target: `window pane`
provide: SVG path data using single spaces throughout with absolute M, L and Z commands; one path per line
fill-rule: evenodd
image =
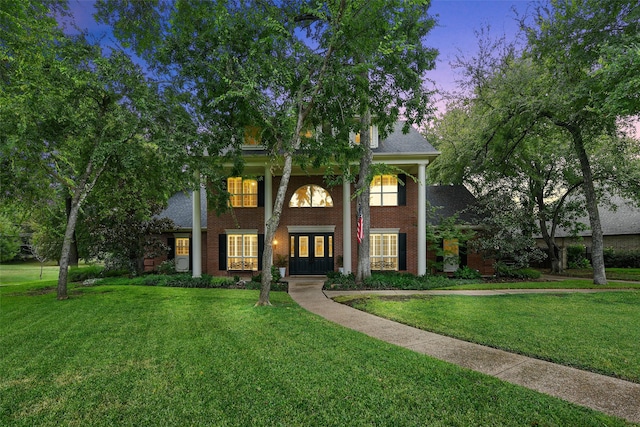
M 320 257 L 324 258 L 325 254 L 324 245 L 324 236 L 315 236 L 315 251 L 314 256 L 316 257 Z
M 392 175 L 381 175 L 373 178 L 370 187 L 370 206 L 397 206 L 398 202 L 397 195 L 397 178 Z
M 290 257 L 295 257 L 295 236 L 291 236 L 290 239 Z
M 328 255 L 331 259 L 333 256 L 333 236 L 328 236 Z
M 308 236 L 300 236 L 299 239 L 299 257 L 305 257 L 305 258 L 309 256 L 308 243 Z
M 228 269 L 233 270 L 251 270 L 256 271 L 258 266 L 257 261 L 257 235 L 253 234 L 241 235 L 243 234 L 227 235 L 228 249 Z
M 176 238 L 175 244 L 176 246 L 175 250 L 175 254 L 181 256 L 188 256 L 189 254 L 189 239 L 187 238 Z
M 244 133 L 244 145 L 260 145 L 261 141 L 261 136 L 260 127 L 256 126 L 246 126 Z

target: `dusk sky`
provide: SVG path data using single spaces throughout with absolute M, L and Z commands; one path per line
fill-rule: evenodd
M 438 49 L 440 53 L 438 57 L 436 69 L 428 73 L 427 77 L 434 81 L 437 89 L 451 91 L 455 89 L 456 73 L 449 65 L 458 53 L 466 57 L 474 54 L 477 48 L 477 42 L 474 32 L 489 24 L 491 28 L 491 36 L 496 37 L 504 35 L 509 39 L 513 39 L 517 31 L 517 23 L 515 19 L 514 8 L 521 14 L 526 12 L 530 2 L 522 0 L 433 0 L 430 10 L 431 16 L 437 16 L 438 26 L 428 35 L 427 45 Z M 99 35 L 109 30 L 107 26 L 98 26 L 93 20 L 93 1 L 87 0 L 70 0 L 69 4 L 74 12 L 77 24 L 82 28 L 87 28 L 94 34 Z

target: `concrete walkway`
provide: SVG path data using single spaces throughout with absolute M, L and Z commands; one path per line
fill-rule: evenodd
M 323 279 L 313 278 L 288 278 L 290 296 L 302 307 L 331 321 L 381 340 L 510 382 L 640 424 L 640 384 L 629 382 L 499 350 L 424 331 L 366 313 L 333 301 L 329 297 L 341 294 L 353 294 L 357 292 L 322 291 Z M 447 294 L 482 295 L 545 292 L 555 293 L 573 291 L 574 290 L 535 290 L 461 291 L 380 291 L 375 293 L 397 294 L 408 294 L 423 293 L 437 295 Z M 575 292 L 594 292 L 594 290 L 575 290 Z M 362 291 L 368 294 L 375 292 Z

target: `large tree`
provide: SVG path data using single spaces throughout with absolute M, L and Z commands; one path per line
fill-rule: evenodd
M 619 118 L 640 113 L 640 104 L 637 95 L 640 84 L 638 77 L 640 70 L 640 4 L 632 0 L 582 0 L 578 1 L 554 0 L 550 6 L 539 6 L 536 10 L 534 25 L 524 25 L 528 36 L 527 55 L 540 66 L 547 78 L 546 91 L 530 94 L 530 102 L 526 109 L 537 120 L 545 120 L 561 129 L 569 136 L 580 165 L 583 181 L 583 189 L 592 232 L 592 263 L 594 271 L 594 284 L 607 284 L 604 266 L 602 229 L 598 212 L 598 198 L 593 178 L 592 154 L 602 134 L 606 132 L 613 134 L 618 130 Z
M 202 144 L 194 147 L 194 153 L 210 155 L 202 170 L 214 185 L 224 181 L 211 174 L 224 173 L 220 165 L 233 160 L 237 174 L 242 170 L 241 147 L 244 130 L 249 126 L 260 128 L 261 141 L 283 166 L 271 217 L 266 221 L 262 287 L 258 305 L 268 305 L 273 248 L 271 243 L 277 229 L 294 160 L 304 163 L 311 156 L 314 165 L 328 152 L 352 160 L 360 148 L 352 148 L 349 143 L 349 131 L 359 132 L 361 124 L 355 118 L 369 113 L 381 126 L 384 134 L 402 111 L 411 123 L 423 120 L 427 107 L 427 96 L 422 87 L 422 72 L 432 66 L 435 53 L 424 47 L 422 39 L 434 23 L 426 15 L 428 1 L 296 1 L 200 2 L 184 1 L 147 4 L 105 0 L 98 2 L 99 18 L 113 25 L 116 35 L 127 42 L 160 71 L 170 74 L 176 91 L 181 92 L 201 127 Z M 327 124 L 331 132 L 312 138 L 303 137 L 305 129 L 315 129 Z
M 480 126 L 479 143 L 485 154 L 490 149 L 500 154 L 497 161 L 503 161 L 511 156 L 542 129 L 554 129 L 552 140 L 569 142 L 571 149 L 571 156 L 577 160 L 582 193 L 585 199 L 592 232 L 592 261 L 594 269 L 594 284 L 606 284 L 603 254 L 603 237 L 598 212 L 597 171 L 603 158 L 604 146 L 622 156 L 629 152 L 622 142 L 629 140 L 617 137 L 621 119 L 640 110 L 636 92 L 625 92 L 623 88 L 635 87 L 638 79 L 612 65 L 626 63 L 625 54 L 638 59 L 636 46 L 640 36 L 638 15 L 640 6 L 635 1 L 582 1 L 552 1 L 550 5 L 536 8 L 533 23 L 522 22 L 528 36 L 527 45 L 520 51 L 512 47 L 499 50 L 497 56 L 483 50 L 475 59 L 462 63 L 472 92 L 467 100 L 484 113 L 476 123 Z M 625 173 L 619 168 L 610 168 L 613 175 Z M 544 147 L 555 151 L 557 147 L 538 145 L 540 153 Z M 567 183 L 564 188 L 571 190 L 573 183 Z M 638 70 L 637 61 L 630 65 Z M 615 178 L 608 182 L 621 181 Z M 617 165 L 632 163 L 625 161 Z
M 81 207 L 94 188 L 103 173 L 117 162 L 127 161 L 147 140 L 166 134 L 157 130 L 158 123 L 151 114 L 161 110 L 158 94 L 154 85 L 149 84 L 139 67 L 121 52 L 115 50 L 105 55 L 99 46 L 88 43 L 82 35 L 68 36 L 61 31 L 50 7 L 60 2 L 18 2 L 14 7 L 3 10 L 3 17 L 17 33 L 3 33 L 1 47 L 3 85 L 0 94 L 0 120 L 3 138 L 2 151 L 3 163 L 7 162 L 18 182 L 28 182 L 28 188 L 37 187 L 36 181 L 61 190 L 71 201 L 60 258 L 60 272 L 58 280 L 58 299 L 67 299 L 67 279 L 70 248 Z M 22 190 L 16 186 L 10 186 L 19 194 Z

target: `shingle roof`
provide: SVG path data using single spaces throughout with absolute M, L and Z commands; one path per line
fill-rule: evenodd
M 623 235 L 636 234 L 640 235 L 640 208 L 619 197 L 616 196 L 611 198 L 612 203 L 618 207 L 614 210 L 606 206 L 599 206 L 599 213 L 603 235 Z M 584 237 L 591 236 L 590 222 L 588 216 L 577 219 L 577 221 L 587 225 L 587 229 L 577 234 Z M 556 233 L 556 237 L 566 237 L 570 235 L 565 229 L 559 229 Z
M 471 194 L 467 188 L 462 185 L 437 185 L 437 186 L 427 186 L 427 201 L 431 206 L 436 208 L 435 213 L 427 215 L 429 224 L 434 225 L 438 224 L 442 218 L 448 218 L 456 214 L 461 222 L 469 224 L 475 222 L 476 216 L 466 208 L 473 207 L 476 203 L 475 197 Z
M 168 202 L 168 207 L 158 215 L 158 217 L 171 219 L 175 224 L 177 229 L 192 229 L 193 225 L 192 216 L 192 191 L 180 191 L 172 196 Z M 200 193 L 201 197 L 201 223 L 202 227 L 207 227 L 207 210 L 206 191 L 202 190 Z
M 436 153 L 437 151 L 416 129 L 410 126 L 407 134 L 402 133 L 404 122 L 396 122 L 393 131 L 384 140 L 380 141 L 379 146 L 371 150 L 375 153 L 384 154 L 399 153 Z

